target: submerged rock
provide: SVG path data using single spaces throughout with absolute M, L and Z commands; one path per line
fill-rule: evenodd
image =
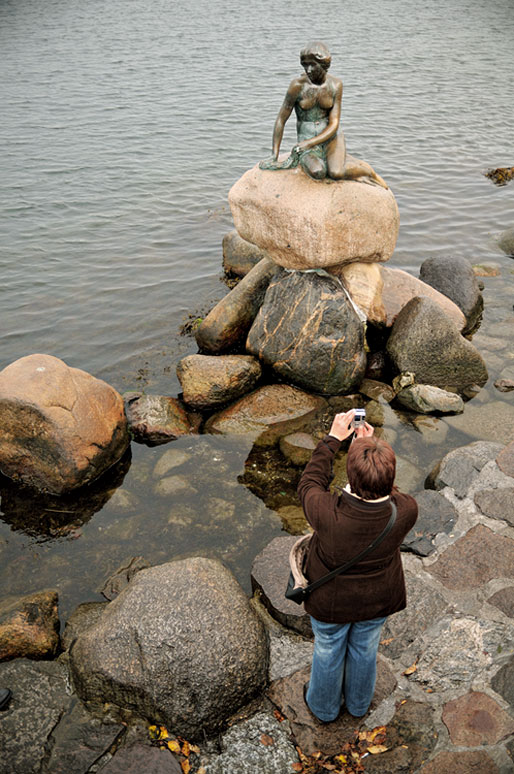
M 97 590 L 106 600 L 110 601 L 116 597 L 123 589 L 127 587 L 129 583 L 136 573 L 143 569 L 147 569 L 151 564 L 141 556 L 129 558 L 121 565 L 115 571 Z
M 83 371 L 69 366 L 57 358 L 42 353 L 20 358 L 0 372 L 0 419 L 2 430 L 0 441 L 0 470 L 6 476 L 36 488 L 58 494 L 77 488 L 94 480 L 121 458 L 129 443 L 129 438 L 122 397 L 111 386 Z
M 274 446 L 282 436 L 301 430 L 307 429 L 319 410 L 325 407 L 326 403 L 323 398 L 310 395 L 292 386 L 281 384 L 263 386 L 249 395 L 245 396 L 228 408 L 212 416 L 207 422 L 205 428 L 207 432 L 218 434 L 248 434 L 254 436 L 256 444 L 262 446 Z
M 215 354 L 232 349 L 244 341 L 258 311 L 262 303 L 267 287 L 277 268 L 275 263 L 267 258 L 261 260 L 244 278 L 236 287 L 232 290 L 210 311 L 201 324 L 195 331 L 195 338 L 200 349 L 206 353 Z
M 462 257 L 456 256 L 451 258 L 444 256 L 437 256 L 425 260 L 420 267 L 420 279 L 448 297 L 461 309 L 467 320 L 465 330 L 470 331 L 476 328 L 480 320 L 483 308 L 483 300 L 473 268 L 469 261 Z
M 287 272 L 283 270 L 278 272 L 267 290 L 263 304 L 248 335 L 246 348 L 281 377 L 304 389 L 318 393 L 332 395 L 350 392 L 363 379 L 366 366 L 363 326 L 344 291 L 336 279 L 314 273 Z
M 126 399 L 126 412 L 130 428 L 136 441 L 152 445 L 168 442 L 174 440 L 178 437 L 192 433 L 193 429 L 186 411 L 178 399 L 166 396 L 148 395 L 136 393 Z
M 448 534 L 452 531 L 459 515 L 452 503 L 439 492 L 430 490 L 413 493 L 418 505 L 418 518 L 415 525 L 405 537 L 401 548 L 421 556 L 428 556 L 436 550 L 433 540 L 438 533 L 444 532 Z M 413 604 L 412 610 L 417 610 L 417 604 Z M 412 605 L 412 601 L 409 594 L 409 604 Z
M 514 258 L 514 228 L 509 228 L 503 232 L 500 236 L 498 240 L 498 244 L 501 250 L 507 255 Z
M 316 446 L 316 442 L 312 436 L 306 433 L 294 433 L 280 439 L 280 450 L 287 459 L 295 465 L 303 466 L 309 461 Z
M 424 296 L 430 299 L 439 306 L 444 313 L 453 321 L 459 330 L 463 330 L 466 325 L 466 319 L 464 314 L 454 302 L 434 288 L 404 271 L 388 267 L 380 267 L 384 283 L 382 293 L 382 299 L 386 313 L 386 326 L 391 327 L 401 311 L 413 298 Z
M 461 391 L 473 384 L 483 385 L 489 378 L 484 360 L 472 344 L 461 336 L 454 324 L 433 301 L 425 297 L 411 299 L 398 315 L 387 344 L 387 352 L 398 372 L 412 372 L 417 382 L 421 384 L 431 385 L 452 391 Z
M 253 389 L 261 374 L 261 367 L 259 363 L 254 357 L 247 355 L 230 355 L 210 356 L 197 354 L 184 357 L 177 365 L 177 375 L 182 387 L 184 402 L 195 409 L 215 409 L 238 398 Z
M 434 386 L 421 384 L 407 386 L 396 395 L 399 402 L 407 408 L 413 411 L 426 414 L 435 412 L 456 414 L 464 412 L 464 403 L 461 397 L 457 394 L 446 391 Z
M 226 273 L 242 277 L 246 276 L 251 270 L 255 266 L 264 258 L 269 258 L 267 252 L 256 245 L 244 239 L 233 229 L 224 236 L 222 241 L 223 259 L 223 268 Z
M 226 719 L 264 687 L 267 678 L 268 649 L 264 626 L 251 608 L 246 596 L 232 575 L 219 561 L 196 557 L 139 571 L 126 589 L 108 605 L 99 621 L 78 637 L 70 653 L 70 665 L 75 688 L 82 699 L 95 705 L 107 702 L 133 710 L 142 717 L 159 722 L 188 739 L 196 739 L 219 730 Z
M 297 169 L 285 170 L 278 172 L 262 170 L 257 166 L 244 174 L 229 191 L 229 202 L 237 231 L 244 238 L 266 250 L 277 264 L 292 269 L 323 268 L 355 261 L 372 262 L 387 261 L 393 253 L 399 230 L 399 213 L 395 198 L 391 190 L 350 180 L 317 182 Z
M 30 658 L 34 659 L 51 658 L 57 654 L 59 646 L 59 632 L 58 595 L 56 591 L 50 590 L 36 593 L 21 597 L 5 597 L 0 602 L 0 662 L 16 658 Z

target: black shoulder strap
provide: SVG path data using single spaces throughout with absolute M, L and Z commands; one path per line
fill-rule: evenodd
M 393 527 L 396 520 L 397 510 L 395 503 L 391 500 L 391 516 L 385 528 L 369 546 L 348 562 L 335 569 L 321 578 L 305 587 L 305 593 L 309 593 L 333 578 L 349 569 L 374 550 L 383 540 Z

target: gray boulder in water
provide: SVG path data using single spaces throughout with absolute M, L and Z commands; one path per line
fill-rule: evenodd
M 71 649 L 70 668 L 77 693 L 85 701 L 97 706 L 107 702 L 133 711 L 141 717 L 164 724 L 175 732 L 191 740 L 219 730 L 224 721 L 265 686 L 268 668 L 268 644 L 263 624 L 253 611 L 245 594 L 230 572 L 218 560 L 195 557 L 139 571 L 127 587 L 110 603 L 97 621 L 77 638 Z
M 249 333 L 246 346 L 248 351 L 274 370 L 280 377 L 308 391 L 324 394 L 346 394 L 359 385 L 364 376 L 366 364 L 363 325 L 339 281 L 329 276 L 321 276 L 316 273 L 288 272 L 281 269 L 270 283 L 262 305 Z
M 462 311 L 466 317 L 467 323 L 464 332 L 474 330 L 480 321 L 483 308 L 483 298 L 471 263 L 465 258 L 458 256 L 453 257 L 437 256 L 425 260 L 420 268 L 420 279 L 452 300 Z
M 464 410 L 464 403 L 462 399 L 459 395 L 441 389 L 430 385 L 410 385 L 401 390 L 396 396 L 399 402 L 410 410 L 420 413 L 426 414 L 434 412 L 447 413 L 462 413 Z
M 471 342 L 461 336 L 455 325 L 434 302 L 424 296 L 412 299 L 402 310 L 396 320 L 386 347 L 387 353 L 397 371 L 401 373 L 412 372 L 417 383 L 431 385 L 452 391 L 461 392 L 472 385 L 483 386 L 488 378 L 485 362 Z

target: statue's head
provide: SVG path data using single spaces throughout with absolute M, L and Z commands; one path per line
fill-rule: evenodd
M 306 61 L 314 61 L 323 67 L 326 72 L 329 68 L 331 63 L 331 55 L 329 50 L 326 45 L 319 41 L 311 43 L 300 52 L 300 60 L 303 67 Z

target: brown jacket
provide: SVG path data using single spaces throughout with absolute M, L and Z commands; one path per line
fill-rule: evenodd
M 338 576 L 311 593 L 305 604 L 306 611 L 319 621 L 330 623 L 347 623 L 387 616 L 406 607 L 405 584 L 399 546 L 416 521 L 418 510 L 416 502 L 412 496 L 400 492 L 395 486 L 389 499 L 379 502 L 364 501 L 345 491 L 340 494 L 331 494 L 328 489 L 332 476 L 333 458 L 341 443 L 333 436 L 326 436 L 317 446 L 301 477 L 298 489 L 306 517 L 314 531 L 310 544 L 304 575 L 312 582 L 354 557 L 371 543 L 385 527 L 391 515 L 391 498 L 397 506 L 397 515 L 394 527 L 374 551 L 344 574 Z

